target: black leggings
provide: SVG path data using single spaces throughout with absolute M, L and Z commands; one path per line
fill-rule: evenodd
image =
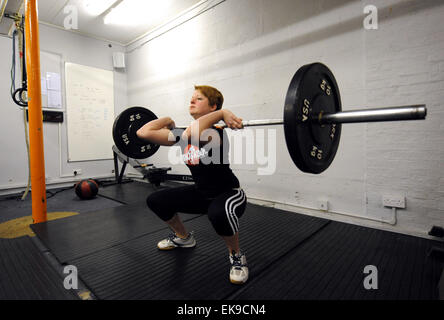
M 244 212 L 247 200 L 244 191 L 239 188 L 229 190 L 220 194 L 213 198 L 209 198 L 198 191 L 194 184 L 186 186 L 162 190 L 154 193 L 148 196 L 146 201 L 149 208 L 160 218 L 164 221 L 172 219 L 177 212 L 196 214 L 208 214 L 209 219 L 217 233 L 222 236 L 231 236 L 239 231 L 239 219 Z

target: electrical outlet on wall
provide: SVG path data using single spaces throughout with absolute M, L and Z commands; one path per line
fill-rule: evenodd
M 383 195 L 383 201 L 382 199 L 383 205 L 383 206 L 387 207 L 398 208 L 406 208 L 405 199 L 406 198 L 402 195 Z
M 80 169 L 75 169 L 73 172 L 74 176 L 81 175 L 82 174 L 82 170 Z
M 318 200 L 317 203 L 318 209 L 324 211 L 328 211 L 328 200 Z

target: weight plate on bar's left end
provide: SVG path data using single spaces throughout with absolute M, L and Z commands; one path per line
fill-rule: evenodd
M 143 107 L 130 107 L 122 112 L 115 120 L 113 126 L 113 139 L 116 146 L 122 153 L 131 158 L 138 159 L 144 159 L 149 157 L 156 153 L 160 146 L 156 144 L 147 143 L 137 138 L 135 134 L 138 129 L 148 122 L 157 119 L 157 116 L 149 110 Z
M 300 170 L 307 173 L 319 174 L 327 169 L 334 159 L 339 145 L 341 130 L 341 124 L 336 124 L 320 125 L 318 120 L 320 113 L 332 113 L 341 112 L 342 109 L 340 95 L 338 86 L 333 74 L 324 64 L 318 63 L 314 63 L 301 67 L 295 74 L 289 86 L 286 97 L 284 112 L 284 130 L 287 147 L 293 161 Z

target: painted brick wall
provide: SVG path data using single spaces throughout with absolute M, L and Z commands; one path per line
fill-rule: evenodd
M 398 228 L 420 233 L 428 231 L 432 225 L 444 225 L 443 161 L 444 157 L 443 115 L 444 87 L 444 26 L 442 19 L 444 8 L 442 1 L 372 1 L 378 3 L 380 20 L 379 30 L 372 32 L 365 32 L 366 54 L 366 97 L 369 106 L 387 105 L 426 104 L 428 109 L 428 115 L 425 121 L 379 124 L 367 124 L 366 148 L 367 169 L 366 190 L 368 198 L 368 213 L 384 217 L 391 214 L 389 208 L 382 207 L 380 194 L 400 194 L 406 197 L 407 208 L 398 212 Z
M 276 168 L 273 175 L 259 175 L 257 169 L 264 166 L 258 163 L 257 148 L 253 150 L 256 162 L 252 164 L 241 163 L 232 165 L 249 197 L 294 206 L 296 211 L 386 229 L 425 236 L 432 225 L 444 225 L 443 141 L 444 37 L 444 3 L 440 1 L 349 1 L 237 0 L 228 0 L 166 33 L 140 46 L 136 43 L 128 48 L 128 105 L 146 105 L 159 116 L 173 116 L 177 124 L 184 125 L 192 121 L 186 110 L 195 84 L 208 84 L 219 88 L 225 96 L 225 106 L 244 119 L 281 118 L 287 88 L 296 70 L 304 64 L 320 61 L 328 65 L 335 75 L 340 88 L 344 110 L 412 104 L 427 103 L 429 117 L 424 121 L 344 125 L 339 150 L 331 168 L 319 175 L 304 174 L 294 166 L 288 154 L 282 128 L 272 128 L 276 137 Z M 398 211 L 398 223 L 394 227 L 383 222 L 391 219 L 392 211 L 382 206 L 382 194 L 401 194 L 406 196 L 407 209 Z M 378 30 L 364 30 L 364 7 L 371 4 L 378 8 L 379 26 Z M 168 148 L 162 148 L 152 159 L 156 166 L 170 166 Z M 329 202 L 330 213 L 318 211 L 318 203 L 321 199 Z M 255 129 L 254 134 L 259 147 L 271 136 L 266 133 L 262 138 Z M 188 173 L 185 166 L 179 164 L 172 167 L 175 172 Z M 236 152 L 247 152 L 247 145 L 236 148 Z M 230 132 L 231 138 L 243 133 Z

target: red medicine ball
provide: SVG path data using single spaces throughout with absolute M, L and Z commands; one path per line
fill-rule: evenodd
M 88 180 L 82 180 L 78 182 L 75 186 L 75 191 L 78 197 L 82 199 L 91 199 L 93 198 L 97 195 L 98 191 L 98 184 L 95 180 L 91 179 L 86 179 Z

